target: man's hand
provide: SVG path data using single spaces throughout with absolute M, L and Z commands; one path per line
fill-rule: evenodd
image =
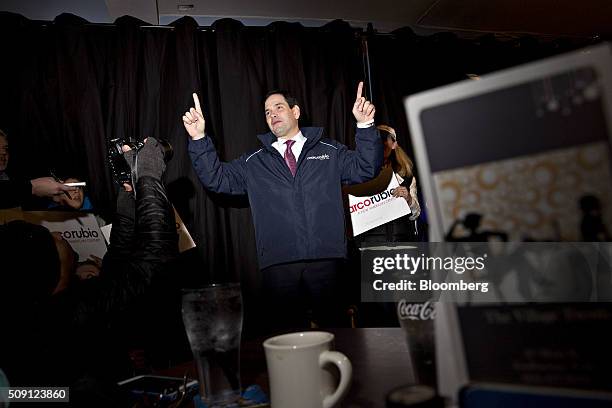
M 182 117 L 185 128 L 192 139 L 195 140 L 203 138 L 205 133 L 205 122 L 200 104 L 199 99 L 196 93 L 193 93 L 193 98 L 195 107 L 192 107 L 187 113 L 186 111 L 183 117 Z
M 365 97 L 362 97 L 363 83 L 364 82 L 360 82 L 358 86 L 356 99 L 353 107 L 352 112 L 358 124 L 359 123 L 365 123 L 373 120 L 375 112 L 375 106 L 369 101 L 367 101 Z
M 75 187 L 69 187 L 57 181 L 51 177 L 42 177 L 42 178 L 31 179 L 32 191 L 32 195 L 40 197 L 46 197 L 51 198 L 58 195 L 63 194 L 66 192 L 77 190 Z

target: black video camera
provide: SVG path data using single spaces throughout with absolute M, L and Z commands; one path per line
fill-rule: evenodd
M 138 141 L 128 140 L 121 138 L 110 139 L 107 158 L 114 182 L 121 186 L 126 183 L 132 184 L 131 169 L 124 156 L 123 147 L 125 145 L 129 146 L 137 155 L 139 151 L 144 145 L 144 141 Z M 162 139 L 157 141 L 162 147 L 164 151 L 164 160 L 166 164 L 173 157 L 173 149 L 171 145 L 168 141 Z

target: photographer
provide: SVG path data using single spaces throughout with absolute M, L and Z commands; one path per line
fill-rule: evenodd
M 162 148 L 155 139 L 149 138 L 137 155 L 137 160 L 132 160 L 134 152 L 124 147 L 125 155 L 129 163 L 137 162 L 133 172 L 134 188 L 126 184 L 117 199 L 117 208 L 108 252 L 104 258 L 99 278 L 67 283 L 74 272 L 77 256 L 66 241 L 42 227 L 18 221 L 0 226 L 0 257 L 3 261 L 3 272 L 0 276 L 0 317 L 10 331 L 5 331 L 0 349 L 0 364 L 12 386 L 71 386 L 71 402 L 80 395 L 96 392 L 96 400 L 87 402 L 116 407 L 117 403 L 100 384 L 111 384 L 132 374 L 120 349 L 126 337 L 120 328 L 127 327 L 125 319 L 139 309 L 153 287 L 164 281 L 168 265 L 178 254 L 178 238 L 176 233 L 172 208 L 161 180 L 165 167 Z

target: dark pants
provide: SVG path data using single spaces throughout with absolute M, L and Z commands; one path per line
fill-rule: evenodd
M 269 330 L 309 328 L 313 323 L 318 327 L 338 327 L 342 316 L 341 303 L 338 288 L 338 272 L 341 260 L 335 259 L 327 259 L 274 265 L 262 270 L 263 278 L 263 287 L 267 308 L 266 325 Z

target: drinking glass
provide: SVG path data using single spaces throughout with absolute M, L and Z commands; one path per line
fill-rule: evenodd
M 240 284 L 236 283 L 229 284 L 218 284 L 196 289 L 183 289 L 182 304 L 182 315 L 186 331 L 198 370 L 200 395 L 204 403 L 210 408 L 223 406 L 239 400 L 241 394 L 240 373 L 240 345 L 243 315 Z

